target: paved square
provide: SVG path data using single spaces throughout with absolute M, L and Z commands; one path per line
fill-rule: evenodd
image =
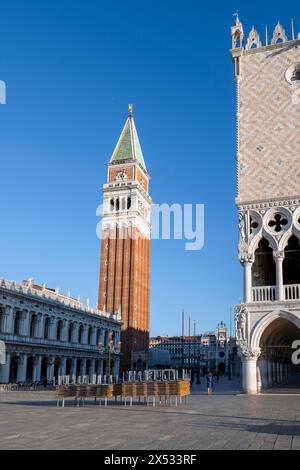
M 204 384 L 193 387 L 193 393 L 189 399 L 188 404 L 175 407 L 137 405 L 129 407 L 111 405 L 106 408 L 100 408 L 91 403 L 82 408 L 77 408 L 68 401 L 65 408 L 56 408 L 53 392 L 20 392 L 0 393 L 0 449 L 110 449 L 115 450 L 130 449 L 166 450 L 187 449 L 300 449 L 300 395 L 273 395 L 250 396 L 238 394 L 238 384 L 232 391 L 232 383 L 224 379 L 221 383 L 216 385 L 215 395 L 209 396 L 205 395 Z

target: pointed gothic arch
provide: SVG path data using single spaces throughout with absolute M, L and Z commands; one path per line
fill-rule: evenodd
M 249 246 L 249 252 L 254 255 L 256 250 L 257 250 L 259 244 L 264 238 L 268 242 L 273 251 L 277 251 L 278 247 L 276 240 L 269 233 L 263 230 L 263 234 L 259 233 L 253 236 Z
M 283 284 L 286 285 L 296 284 L 300 284 L 300 244 L 299 240 L 295 235 L 291 235 L 287 241 L 287 243 L 284 249 L 285 254 L 283 262 Z
M 288 39 L 286 35 L 285 30 L 281 24 L 282 23 L 278 22 L 274 30 L 273 35 L 271 42 L 272 46 L 273 45 L 280 43 L 283 43 L 288 41 Z
M 269 241 L 265 238 L 261 238 L 254 253 L 254 262 L 252 266 L 252 283 L 253 287 L 264 286 L 272 286 L 276 285 L 276 265 L 273 256 L 273 250 L 270 246 Z
M 248 37 L 245 49 L 248 50 L 255 48 L 263 47 L 262 46 L 262 42 L 261 44 L 260 38 L 258 33 L 253 26 Z

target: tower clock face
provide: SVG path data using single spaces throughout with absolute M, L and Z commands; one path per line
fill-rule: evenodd
M 125 180 L 127 179 L 127 175 L 125 170 L 123 170 L 119 171 L 116 175 L 116 180 Z

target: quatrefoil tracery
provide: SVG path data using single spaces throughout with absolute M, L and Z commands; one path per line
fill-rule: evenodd
M 281 214 L 278 213 L 274 215 L 273 219 L 272 219 L 268 222 L 268 226 L 272 228 L 277 233 L 282 231 L 284 227 L 288 224 L 288 220 Z

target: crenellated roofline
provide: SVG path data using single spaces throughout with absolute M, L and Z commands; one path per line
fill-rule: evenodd
M 245 46 L 244 43 L 244 34 L 243 25 L 237 16 L 235 23 L 231 28 L 232 43 L 231 54 L 233 58 L 246 53 L 255 53 L 259 51 L 273 49 L 280 47 L 298 45 L 300 42 L 300 32 L 296 38 L 295 32 L 294 19 L 291 20 L 291 34 L 289 38 L 283 25 L 278 21 L 273 32 L 271 39 L 269 38 L 268 27 L 266 26 L 264 34 L 264 45 L 258 32 L 253 26 L 250 31 Z

